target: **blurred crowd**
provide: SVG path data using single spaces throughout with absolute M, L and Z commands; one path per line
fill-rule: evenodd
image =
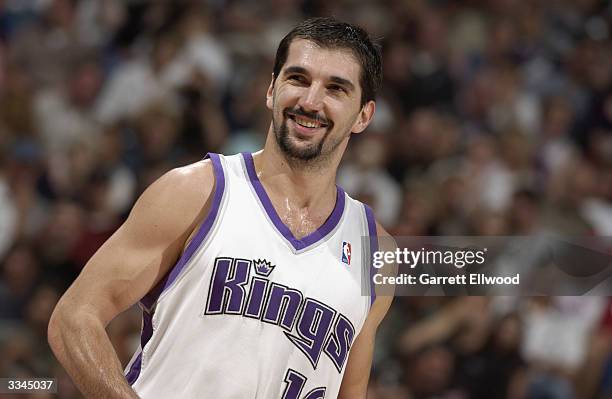
M 365 133 L 353 137 L 337 179 L 348 193 L 372 206 L 378 219 L 393 235 L 536 235 L 551 232 L 572 235 L 612 236 L 612 4 L 602 0 L 381 0 L 149 1 L 131 0 L 0 0 L 0 377 L 53 376 L 59 379 L 59 399 L 81 398 L 46 345 L 46 325 L 55 303 L 89 258 L 123 221 L 140 192 L 166 171 L 201 159 L 208 151 L 228 154 L 261 149 L 271 119 L 264 102 L 276 47 L 284 34 L 305 17 L 329 15 L 364 26 L 383 46 L 384 85 L 378 98 L 376 118 Z M 482 298 L 398 297 L 380 330 L 368 398 L 379 399 L 612 398 L 612 301 L 599 297 L 521 298 Z M 140 315 L 135 307 L 112 322 L 108 330 L 123 365 L 129 360 L 139 341 Z

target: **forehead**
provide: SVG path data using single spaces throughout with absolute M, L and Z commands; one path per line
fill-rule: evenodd
M 349 80 L 357 87 L 359 86 L 360 66 L 359 62 L 349 49 L 337 48 L 324 48 L 311 41 L 304 39 L 296 39 L 291 42 L 288 53 L 287 59 L 283 67 L 283 69 L 289 66 L 299 66 L 305 68 L 310 74 L 325 77 L 335 76 Z

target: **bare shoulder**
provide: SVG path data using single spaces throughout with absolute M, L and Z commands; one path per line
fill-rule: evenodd
M 191 202 L 201 202 L 202 198 L 208 198 L 213 190 L 215 182 L 213 167 L 210 160 L 203 160 L 198 162 L 170 170 L 162 176 L 147 189 L 144 194 L 150 194 L 148 191 L 158 195 L 162 195 L 161 200 L 166 199 L 178 204 L 188 204 Z
M 210 160 L 205 160 L 170 170 L 149 186 L 138 200 L 132 211 L 132 216 L 138 217 L 138 213 L 153 214 L 157 216 L 154 220 L 170 224 L 168 227 L 188 228 L 200 214 L 205 212 L 215 185 L 215 178 L 212 164 Z M 153 225 L 158 228 L 165 226 Z

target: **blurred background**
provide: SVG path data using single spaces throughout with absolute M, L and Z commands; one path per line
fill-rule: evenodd
M 55 303 L 97 248 L 116 230 L 143 189 L 167 170 L 199 160 L 209 151 L 228 154 L 261 149 L 271 118 L 264 102 L 277 42 L 304 17 L 332 15 L 361 25 L 383 44 L 384 86 L 378 99 L 376 119 L 366 132 L 353 138 L 337 179 L 347 192 L 372 206 L 379 221 L 394 235 L 534 235 L 550 232 L 572 235 L 612 236 L 612 4 L 596 0 L 394 0 L 374 1 L 274 0 L 258 1 L 0 0 L 0 377 L 54 376 L 59 379 L 59 395 L 33 397 L 81 398 L 46 345 L 46 325 Z M 380 329 L 368 399 L 612 398 L 612 300 L 599 297 L 517 298 L 465 298 L 398 297 Z M 140 314 L 136 307 L 113 321 L 107 330 L 124 365 L 139 342 Z

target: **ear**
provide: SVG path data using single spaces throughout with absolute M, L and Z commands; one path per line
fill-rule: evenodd
M 372 100 L 366 103 L 362 108 L 359 113 L 356 121 L 351 131 L 353 133 L 360 133 L 365 130 L 372 120 L 375 113 L 375 102 Z
M 273 92 L 275 80 L 275 77 L 273 73 L 272 74 L 270 84 L 266 93 L 266 105 L 268 109 L 273 110 Z

